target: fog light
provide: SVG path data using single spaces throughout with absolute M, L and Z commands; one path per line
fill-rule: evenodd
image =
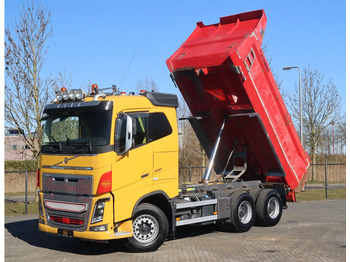
M 103 225 L 97 226 L 92 226 L 90 227 L 90 231 L 95 231 L 96 233 L 96 231 L 100 232 L 103 231 L 107 231 L 107 224 Z

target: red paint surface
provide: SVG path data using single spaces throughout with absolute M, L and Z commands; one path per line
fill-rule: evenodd
M 310 159 L 301 145 L 300 141 L 265 57 L 261 47 L 263 36 L 267 20 L 263 9 L 246 13 L 220 18 L 220 23 L 206 26 L 201 22 L 197 23 L 197 27 L 189 37 L 181 46 L 167 61 L 167 65 L 175 80 L 185 100 L 194 116 L 203 115 L 207 117 L 199 123 L 199 129 L 202 134 L 199 138 L 202 144 L 207 142 L 206 153 L 209 155 L 217 137 L 222 121 L 226 116 L 244 113 L 257 113 L 262 121 L 255 117 L 235 117 L 227 119 L 219 150 L 214 166 L 216 173 L 221 172 L 226 163 L 235 141 L 239 141 L 239 148 L 246 144 L 248 155 L 247 164 L 253 174 L 252 167 L 262 180 L 282 182 L 294 189 L 298 186 L 306 172 Z M 269 175 L 273 173 L 284 173 L 286 177 L 274 177 Z M 237 74 L 237 67 L 241 73 Z M 232 69 L 236 65 L 236 71 Z

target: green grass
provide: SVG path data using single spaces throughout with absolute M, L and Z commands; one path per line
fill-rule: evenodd
M 22 196 L 24 199 L 25 193 L 26 192 L 19 192 L 21 193 L 16 192 L 14 193 L 5 193 L 5 197 L 20 196 Z M 36 191 L 31 191 L 27 193 L 27 196 L 34 196 L 36 195 Z
M 324 200 L 326 199 L 325 194 L 325 189 L 308 189 L 303 192 L 297 193 L 296 192 L 296 197 L 297 201 L 315 201 Z M 338 189 L 328 189 L 328 199 L 331 200 L 346 199 L 346 189 L 344 188 L 340 188 Z
M 21 215 L 25 214 L 25 203 L 5 203 L 5 216 L 20 215 Z M 27 208 L 28 213 L 26 214 L 38 214 L 38 203 L 28 203 Z

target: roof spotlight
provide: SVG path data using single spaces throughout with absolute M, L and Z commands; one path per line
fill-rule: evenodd
M 69 93 L 69 98 L 72 102 L 73 101 L 76 99 L 76 94 L 77 90 L 76 89 L 72 89 Z
M 64 101 L 68 101 L 69 97 L 69 95 L 68 90 L 64 90 L 62 93 L 63 102 Z
M 83 90 L 79 89 L 76 91 L 76 98 L 77 100 L 81 100 L 85 98 L 86 96 L 86 94 Z
M 61 91 L 57 91 L 56 94 L 56 99 L 58 102 L 62 102 L 63 97 L 63 93 Z

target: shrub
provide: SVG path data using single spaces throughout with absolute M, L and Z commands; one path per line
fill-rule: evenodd
M 38 160 L 28 160 L 26 161 L 5 161 L 5 171 L 25 171 L 27 165 L 27 169 L 29 172 L 29 170 L 33 171 L 38 169 Z

